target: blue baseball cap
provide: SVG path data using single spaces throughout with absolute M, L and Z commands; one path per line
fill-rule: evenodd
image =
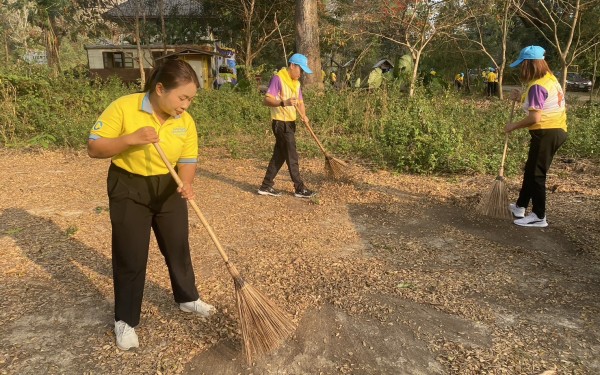
M 513 68 L 519 65 L 525 60 L 543 60 L 545 51 L 542 47 L 538 46 L 530 46 L 523 48 L 520 52 L 518 59 L 509 66 Z
M 313 74 L 312 70 L 308 67 L 308 61 L 307 57 L 302 54 L 297 53 L 295 54 L 294 54 L 290 57 L 289 62 L 299 66 L 304 72 L 308 74 Z

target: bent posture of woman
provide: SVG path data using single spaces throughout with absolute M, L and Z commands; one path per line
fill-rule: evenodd
M 521 79 L 527 86 L 525 93 L 521 96 L 518 90 L 513 91 L 512 96 L 514 101 L 520 98 L 527 116 L 519 121 L 506 124 L 505 129 L 507 133 L 520 128 L 528 128 L 531 138 L 527 161 L 525 167 L 522 185 L 518 199 L 515 204 L 510 204 L 509 208 L 514 216 L 518 218 L 514 223 L 521 226 L 532 227 L 548 227 L 546 216 L 546 176 L 555 154 L 567 138 L 567 121 L 563 90 L 544 59 L 545 50 L 538 46 L 529 46 L 520 51 L 519 58 L 509 66 L 513 67 L 520 66 L 520 73 Z M 525 212 L 531 201 L 533 210 L 525 217 Z
M 182 311 L 208 316 L 214 312 L 215 308 L 201 300 L 195 282 L 195 277 L 190 255 L 188 235 L 188 214 L 186 200 L 194 197 L 192 183 L 195 173 L 198 150 L 197 133 L 194 121 L 186 111 L 196 94 L 199 84 L 196 74 L 189 64 L 180 60 L 169 60 L 152 72 L 143 92 L 121 97 L 108 106 L 93 126 L 88 141 L 88 153 L 91 158 L 112 158 L 108 172 L 107 185 L 112 233 L 112 260 L 115 302 L 115 327 L 116 343 L 119 349 L 126 350 L 140 346 L 134 328 L 139 324 L 149 248 L 150 232 L 152 228 L 168 269 L 174 298 Z M 157 141 L 161 146 L 183 182 L 183 187 L 179 188 L 153 145 Z

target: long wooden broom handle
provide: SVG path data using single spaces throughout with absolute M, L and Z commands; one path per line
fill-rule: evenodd
M 217 237 L 209 224 L 200 210 L 196 203 L 193 199 L 188 199 L 189 204 L 191 205 L 200 220 L 212 239 L 225 263 L 229 263 L 229 259 L 227 255 L 223 249 Z M 170 173 L 180 188 L 183 187 L 183 183 L 166 156 L 160 145 L 157 143 L 152 143 L 161 157 L 165 165 L 169 170 Z
M 328 153 L 327 152 L 319 140 L 309 124 L 307 123 L 302 119 L 301 119 L 304 124 L 307 128 L 309 132 L 313 138 L 316 142 L 323 154 L 327 157 L 329 157 Z M 294 105 L 295 108 L 298 113 L 300 113 L 299 109 L 298 109 L 297 105 Z
M 507 154 L 508 138 L 508 133 L 505 133 L 505 141 L 502 159 L 501 161 L 501 165 L 499 173 L 499 177 L 503 177 L 504 171 L 505 159 Z M 516 103 L 517 102 L 513 100 L 509 122 L 512 122 L 513 120 Z

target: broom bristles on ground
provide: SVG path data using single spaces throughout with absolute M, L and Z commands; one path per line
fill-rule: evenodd
M 260 292 L 244 281 L 239 274 L 234 279 L 236 299 L 239 315 L 245 355 L 248 364 L 252 364 L 254 360 L 259 358 L 276 348 L 292 334 L 296 328 L 296 326 L 290 317 L 270 300 Z
M 344 161 L 331 156 L 326 156 L 325 161 L 325 166 L 327 173 L 335 179 L 341 178 L 345 174 L 348 164 Z
M 500 218 L 511 218 L 511 214 L 508 208 L 508 195 L 506 185 L 502 176 L 498 176 L 493 183 L 491 188 L 482 198 L 476 209 L 478 213 L 489 216 Z

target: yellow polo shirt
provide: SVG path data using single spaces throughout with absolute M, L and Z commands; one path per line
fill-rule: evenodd
M 161 146 L 172 165 L 181 164 L 193 164 L 197 162 L 198 152 L 198 142 L 195 122 L 189 113 L 185 112 L 178 116 L 169 118 L 162 126 L 155 116 L 147 93 L 138 93 L 121 97 L 110 104 L 100 116 L 92 128 L 89 137 L 92 141 L 101 138 L 114 138 L 133 133 L 140 128 L 150 126 L 154 128 L 158 134 Z M 146 145 L 132 146 L 121 153 L 112 157 L 112 161 L 115 165 L 132 173 L 145 176 L 161 175 L 170 173 L 152 143 Z
M 522 96 L 523 109 L 527 114 L 529 110 L 541 111 L 541 118 L 539 122 L 529 126 L 527 130 L 548 129 L 560 128 L 567 132 L 567 118 L 563 91 L 561 86 L 554 75 L 548 72 L 545 76 L 529 83 L 527 88 Z M 539 86 L 535 90 L 533 86 Z
M 299 102 L 303 102 L 303 98 L 300 81 L 296 80 L 292 80 L 286 68 L 282 68 L 277 74 L 273 76 L 267 89 L 266 96 L 274 98 L 279 101 L 291 98 L 296 98 Z M 297 116 L 295 107 L 291 106 L 279 107 L 270 107 L 271 117 L 273 120 L 286 121 L 295 121 Z

